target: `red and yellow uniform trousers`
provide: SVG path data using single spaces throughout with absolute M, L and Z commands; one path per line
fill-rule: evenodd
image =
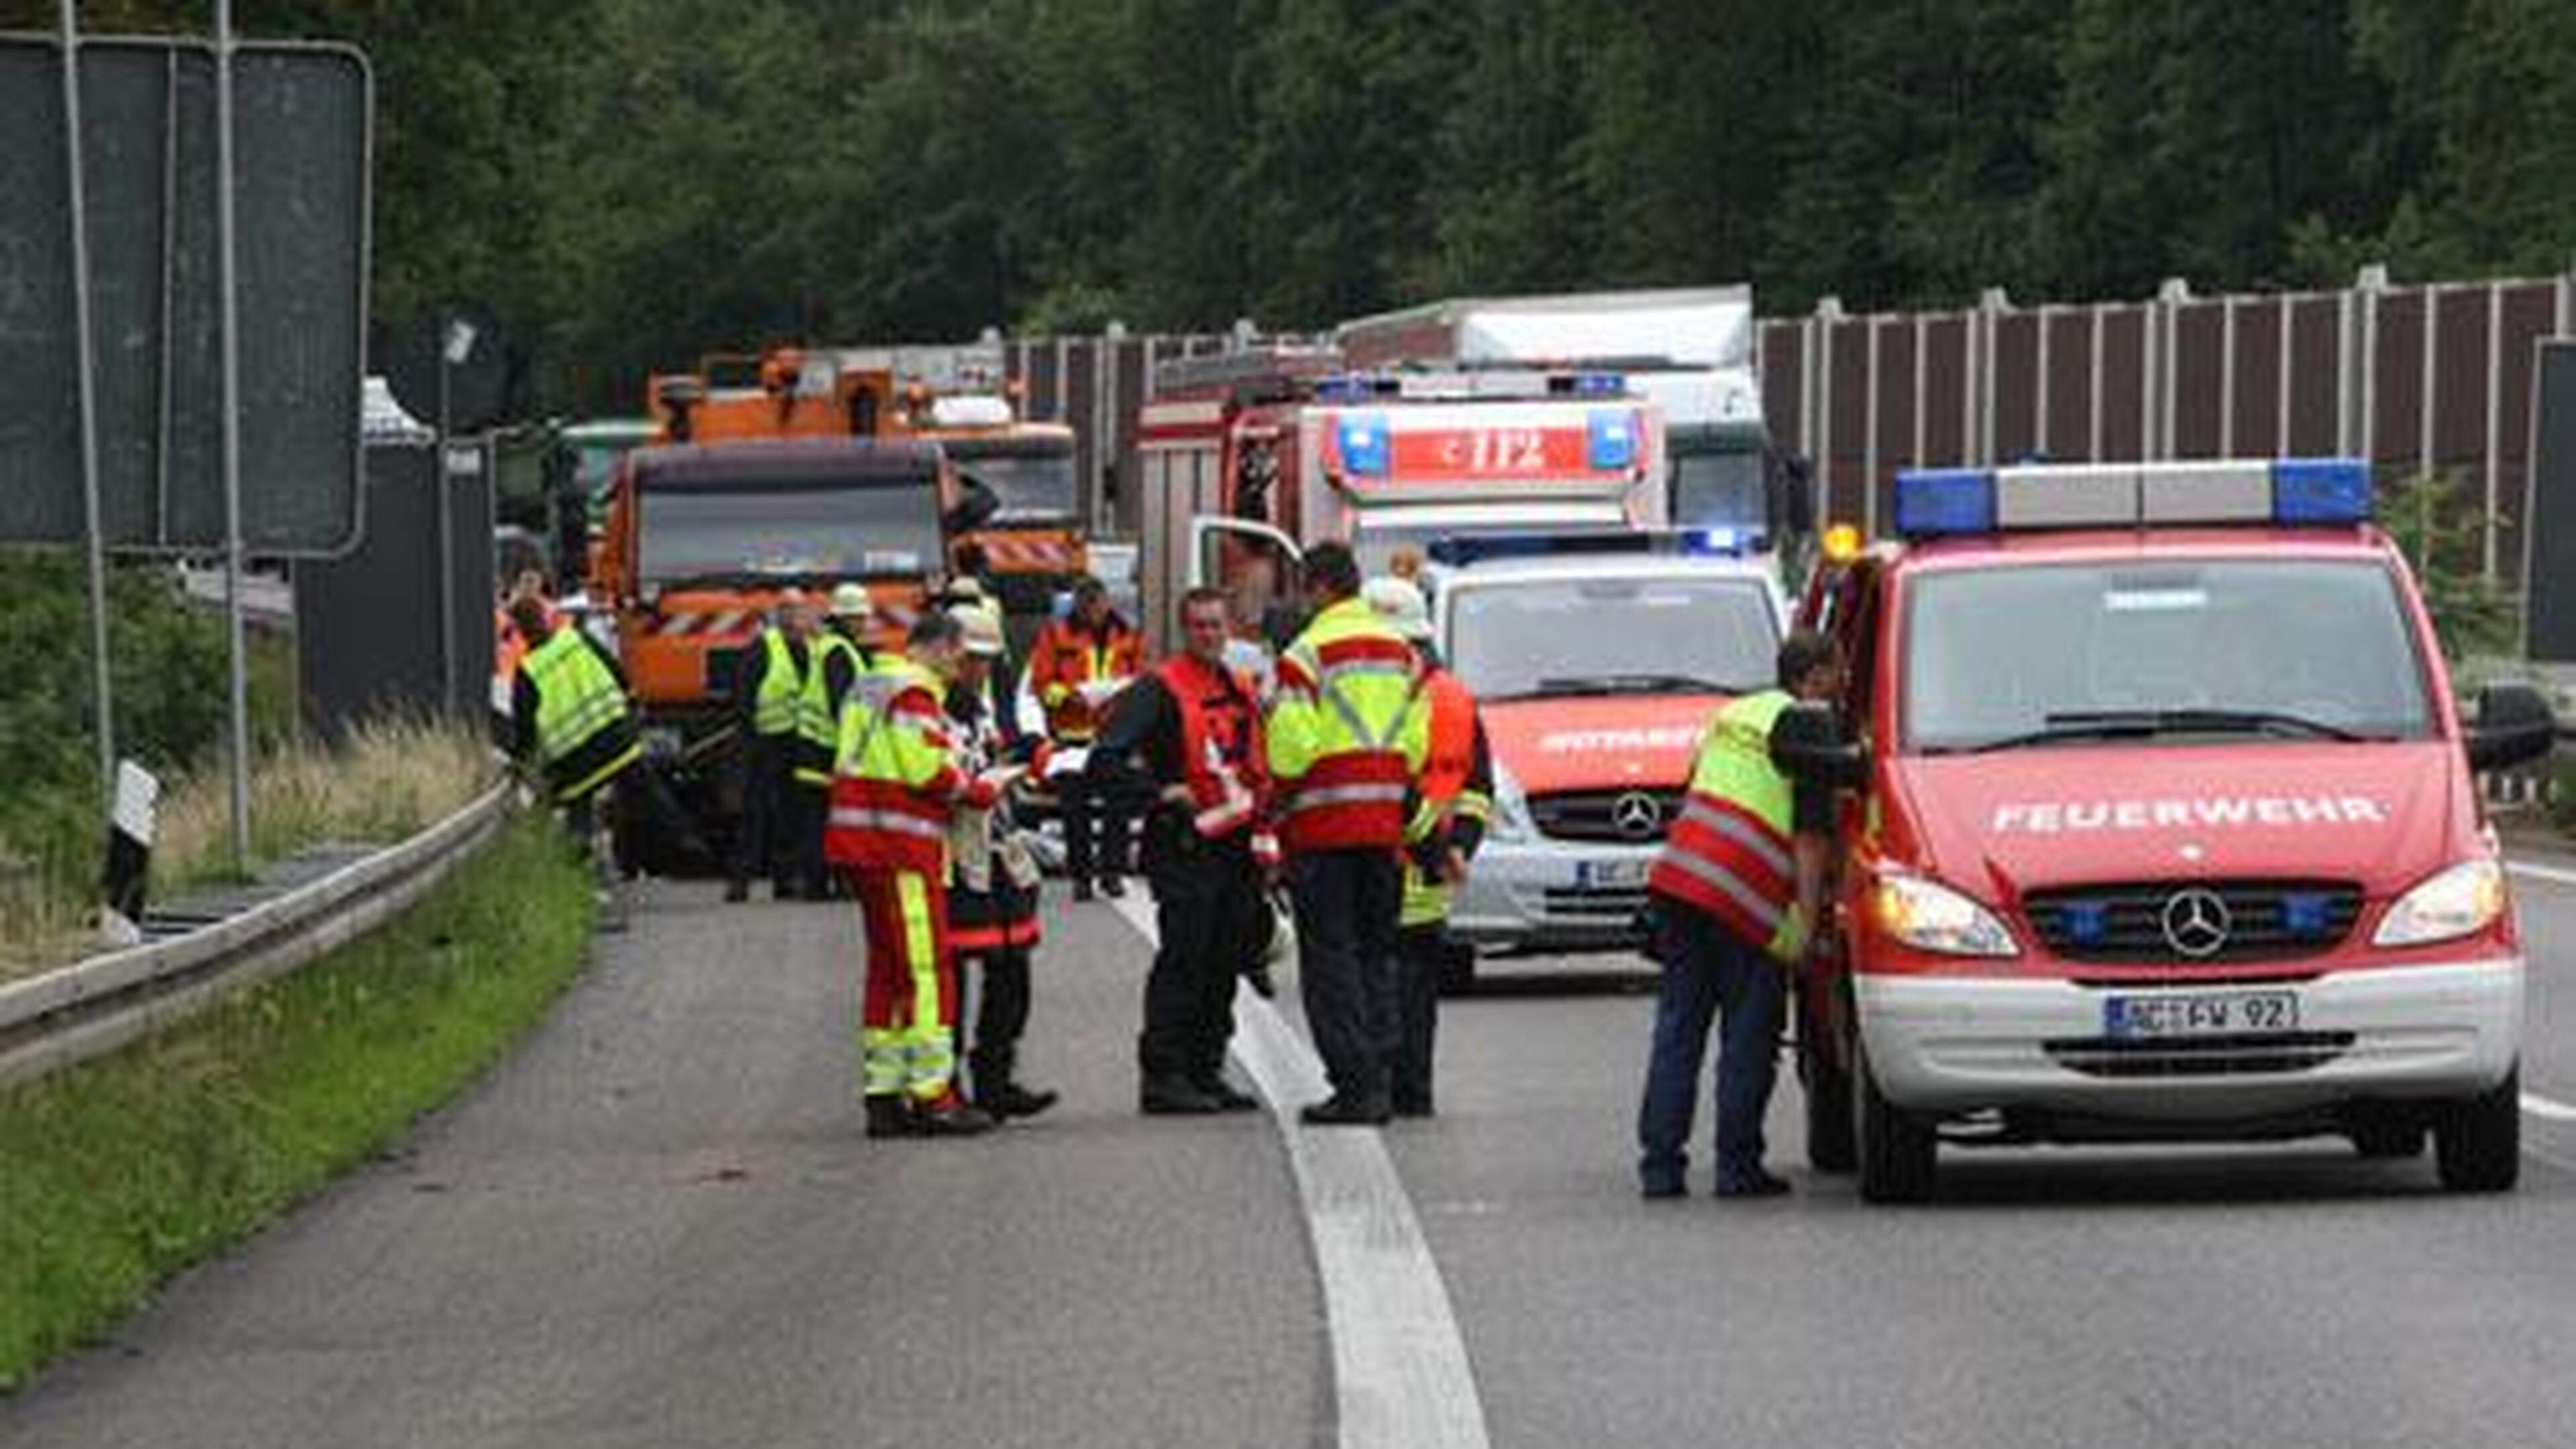
M 911 660 L 898 660 L 862 677 L 842 711 L 825 838 L 826 859 L 850 872 L 868 943 L 860 1038 L 863 1093 L 874 1098 L 902 1094 L 924 1103 L 946 1100 L 954 1090 L 957 993 L 945 887 L 947 835 L 955 806 L 990 806 L 990 787 L 967 779 L 955 762 L 940 680 Z

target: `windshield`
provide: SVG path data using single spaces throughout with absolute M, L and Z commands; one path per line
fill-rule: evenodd
M 1447 638 L 1451 666 L 1477 696 L 1490 700 L 1552 693 L 1673 693 L 1704 689 L 1743 693 L 1765 688 L 1774 677 L 1779 634 L 1767 592 L 1757 581 L 1729 579 L 1519 579 L 1455 589 Z
M 2299 737 L 2422 737 L 2430 730 L 2423 662 L 2389 570 L 2374 562 L 2190 561 L 2001 568 L 1927 573 L 1909 585 L 1904 692 L 1907 739 L 1914 750 L 1936 752 L 2123 734 L 2205 735 L 2213 730 Z
M 641 574 L 649 584 L 740 576 L 856 576 L 924 573 L 936 566 L 942 554 L 936 493 L 925 478 L 919 486 L 768 485 L 749 491 L 642 491 Z
M 944 444 L 962 474 L 989 486 L 1000 503 L 999 520 L 1071 518 L 1076 508 L 1075 461 L 1070 451 L 1048 454 L 1019 453 L 978 455 L 954 441 Z
M 1673 457 L 1673 516 L 1676 523 L 1688 527 L 1725 527 L 1764 531 L 1769 525 L 1762 454 L 1757 450 L 1678 452 Z

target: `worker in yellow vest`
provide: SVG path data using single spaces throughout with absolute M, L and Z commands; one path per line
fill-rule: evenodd
M 1830 711 L 1792 707 L 1800 701 L 1831 701 L 1842 691 L 1845 664 L 1834 641 L 1802 630 L 1784 641 L 1776 658 L 1778 687 L 1733 700 L 1720 709 L 1702 736 L 1687 796 L 1647 879 L 1655 921 L 1653 952 L 1663 971 L 1639 1125 L 1641 1189 L 1648 1199 L 1682 1196 L 1698 1075 L 1713 1017 L 1724 1016 L 1716 1080 L 1716 1193 L 1729 1197 L 1771 1196 L 1790 1187 L 1764 1167 L 1763 1119 L 1774 1083 L 1789 969 L 1802 959 L 1810 928 L 1823 904 L 1839 757 Z
M 797 899 L 820 872 L 819 863 L 805 859 L 808 838 L 820 842 L 823 781 L 799 786 L 797 771 L 801 761 L 811 778 L 824 768 L 816 752 L 829 750 L 833 722 L 820 716 L 810 677 L 816 673 L 814 609 L 801 592 L 791 590 L 779 600 L 775 620 L 742 655 L 734 688 L 741 767 L 742 816 L 725 900 L 747 900 L 750 878 L 763 873 L 771 877 L 773 900 Z
M 1303 582 L 1314 619 L 1279 660 L 1277 690 L 1265 727 L 1265 745 L 1281 818 L 1280 832 L 1296 919 L 1302 1003 L 1331 1087 L 1330 1099 L 1304 1107 L 1300 1119 L 1312 1125 L 1376 1125 L 1391 1116 L 1389 1075 L 1397 1030 L 1396 957 L 1402 890 L 1400 857 L 1415 789 L 1428 753 L 1428 711 L 1421 692 L 1422 663 L 1410 645 L 1376 616 L 1362 597 L 1357 561 L 1347 545 L 1327 541 L 1306 554 Z

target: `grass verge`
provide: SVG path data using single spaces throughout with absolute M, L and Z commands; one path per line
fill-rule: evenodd
M 0 1392 L 20 1387 L 48 1357 L 98 1337 L 169 1277 L 261 1228 L 300 1199 L 401 1136 L 416 1115 L 449 1099 L 536 1019 L 582 968 L 593 914 L 590 879 L 547 819 L 525 815 L 395 922 L 296 973 L 238 996 L 150 1041 L 0 1093 L 0 1373 Z

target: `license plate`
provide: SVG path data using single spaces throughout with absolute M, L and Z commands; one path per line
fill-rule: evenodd
M 1635 889 L 1645 886 L 1652 863 L 1651 858 L 1611 860 L 1591 860 L 1578 862 L 1576 874 L 1578 888 L 1598 890 Z
M 2145 996 L 2111 996 L 2103 1005 L 2105 1035 L 2114 1039 L 2146 1039 L 2272 1033 L 2296 1030 L 2299 1019 L 2297 995 L 2287 991 L 2220 993 L 2174 993 Z

